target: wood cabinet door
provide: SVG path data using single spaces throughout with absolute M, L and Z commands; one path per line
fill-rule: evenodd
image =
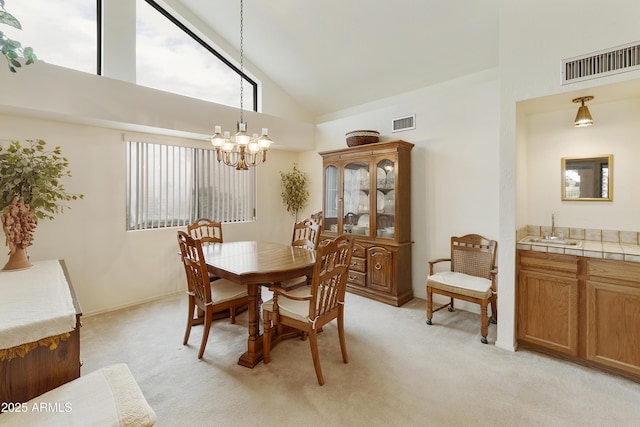
M 572 355 L 578 355 L 578 279 L 530 271 L 520 271 L 518 278 L 518 317 L 517 335 L 519 339 L 567 354 Z
M 368 249 L 368 258 L 367 262 L 368 266 L 368 286 L 372 289 L 387 292 L 391 292 L 394 288 L 393 278 L 394 274 L 393 253 L 389 250 L 383 247 L 377 246 L 373 246 Z
M 640 376 L 640 287 L 627 286 L 620 284 L 606 283 L 602 281 L 586 280 L 586 308 L 587 334 L 586 339 L 587 359 L 632 373 Z

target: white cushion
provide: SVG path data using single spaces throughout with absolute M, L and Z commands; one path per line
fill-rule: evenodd
M 309 307 L 310 301 L 298 301 L 290 299 L 282 295 L 278 295 L 278 306 L 280 315 L 281 315 L 305 322 L 310 322 L 309 315 Z M 303 286 L 288 292 L 291 294 L 298 296 L 303 296 L 310 295 L 310 286 Z M 262 304 L 263 311 L 273 312 L 273 300 L 270 300 Z
M 217 304 L 245 296 L 247 296 L 247 287 L 242 285 L 237 284 L 227 279 L 219 279 L 211 282 L 211 288 L 212 300 L 214 304 Z
M 464 295 L 480 298 L 485 298 L 491 295 L 491 280 L 485 278 L 468 275 L 463 273 L 448 271 L 444 271 L 428 276 L 427 281 L 427 285 L 437 289 L 453 292 L 457 292 Z
M 158 417 L 149 405 L 126 364 L 115 364 L 80 377 L 32 399 L 21 406 L 18 411 L 0 414 L 0 426 L 38 426 L 42 427 L 97 426 L 152 426 Z
M 307 283 L 307 276 L 300 276 L 295 278 L 286 280 L 282 282 L 281 282 L 280 286 L 285 289 L 287 289 L 301 285 Z

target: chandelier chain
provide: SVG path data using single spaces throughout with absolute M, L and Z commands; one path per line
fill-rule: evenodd
M 244 72 L 243 61 L 243 6 L 243 0 L 240 0 L 240 72 L 241 70 L 240 77 L 240 122 L 242 123 L 244 122 L 243 117 L 243 102 L 244 98 L 243 89 L 243 80 L 244 80 L 243 76 Z

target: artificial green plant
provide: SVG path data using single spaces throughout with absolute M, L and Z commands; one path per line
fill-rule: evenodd
M 0 30 L 0 50 L 7 60 L 10 71 L 15 73 L 17 68 L 21 67 L 23 65 L 17 58 L 22 58 L 26 59 L 25 65 L 31 64 L 37 60 L 37 58 L 31 47 L 22 47 L 21 43 L 8 37 Z M 0 24 L 4 24 L 22 30 L 21 22 L 5 10 L 5 0 L 0 0 Z
M 23 199 L 24 204 L 28 205 L 36 218 L 41 219 L 53 219 L 55 214 L 62 213 L 67 206 L 61 202 L 82 199 L 85 195 L 67 193 L 61 182 L 61 178 L 71 176 L 68 160 L 62 156 L 60 147 L 56 146 L 53 150 L 47 150 L 45 140 L 27 140 L 24 146 L 18 141 L 12 141 L 7 148 L 0 147 L 0 213 L 4 213 L 15 198 Z
M 281 180 L 281 195 L 283 204 L 285 205 L 288 212 L 295 216 L 297 222 L 298 212 L 306 206 L 309 198 L 309 193 L 307 189 L 307 185 L 308 181 L 305 173 L 298 169 L 295 163 L 291 172 L 280 172 Z

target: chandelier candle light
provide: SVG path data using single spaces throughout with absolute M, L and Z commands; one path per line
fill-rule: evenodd
M 243 0 L 240 3 L 240 120 L 237 125 L 237 132 L 232 138 L 229 131 L 222 132 L 221 126 L 215 126 L 214 134 L 211 138 L 211 142 L 216 150 L 218 162 L 223 161 L 226 165 L 234 167 L 238 170 L 248 170 L 248 167 L 257 165 L 266 161 L 266 154 L 268 149 L 273 142 L 269 137 L 267 128 L 262 128 L 262 134 L 259 138 L 255 132 L 251 137 L 247 132 L 247 125 L 243 118 L 243 83 L 244 79 L 243 54 Z

